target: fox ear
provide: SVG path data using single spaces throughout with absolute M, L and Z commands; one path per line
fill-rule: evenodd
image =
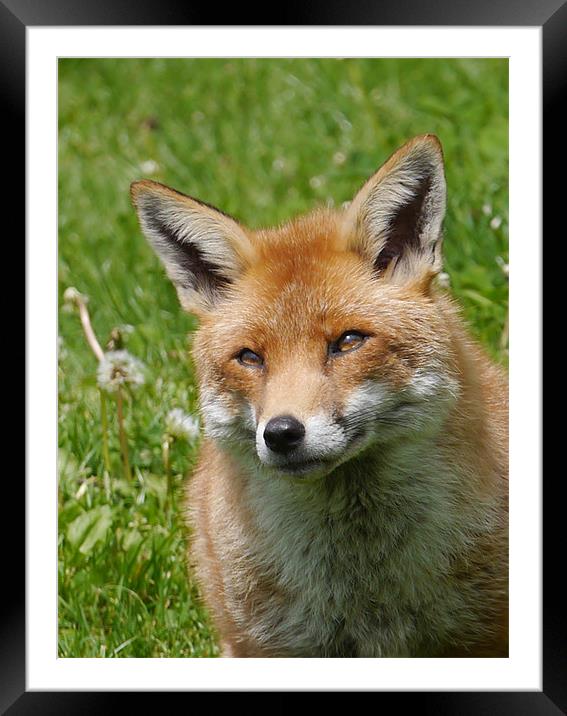
M 198 314 L 210 310 L 226 288 L 239 275 L 250 258 L 252 250 L 250 242 L 244 231 L 235 220 L 214 208 L 156 182 L 144 180 L 131 184 L 131 195 L 143 232 L 164 264 L 167 274 L 176 287 L 181 304 L 187 310 Z
M 392 280 L 401 281 L 435 275 L 441 268 L 442 223 L 445 211 L 446 193 L 442 150 L 439 140 L 433 135 L 422 135 L 411 140 L 391 156 L 387 162 L 371 177 L 357 194 L 346 212 L 346 224 L 351 248 L 370 258 L 377 273 Z

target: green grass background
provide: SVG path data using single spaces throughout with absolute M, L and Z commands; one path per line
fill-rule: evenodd
M 508 284 L 500 264 L 508 261 L 508 64 L 506 60 L 462 59 L 267 60 L 69 59 L 59 61 L 59 296 L 71 284 L 87 295 L 94 329 L 104 345 L 115 327 L 133 326 L 124 338 L 128 350 L 147 365 L 147 383 L 129 398 L 125 410 L 134 480 L 122 478 L 114 403 L 109 403 L 112 470 L 105 478 L 101 447 L 101 403 L 96 381 L 96 361 L 85 342 L 77 315 L 61 308 L 59 326 L 59 655 L 66 657 L 185 657 L 218 655 L 216 640 L 195 586 L 187 576 L 182 501 L 183 478 L 194 463 L 197 445 L 177 440 L 172 447 L 171 463 L 174 497 L 168 500 L 161 447 L 166 413 L 177 406 L 190 413 L 196 409 L 196 388 L 187 354 L 188 336 L 197 323 L 179 310 L 175 293 L 140 233 L 128 196 L 129 182 L 144 177 L 156 179 L 213 204 L 253 227 L 273 224 L 325 202 L 341 205 L 396 148 L 417 133 L 433 132 L 441 138 L 447 160 L 448 210 L 445 225 L 445 268 L 473 332 L 498 362 L 507 363 L 506 323 Z

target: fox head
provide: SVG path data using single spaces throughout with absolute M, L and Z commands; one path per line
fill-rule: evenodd
M 435 136 L 423 135 L 405 144 L 367 181 L 347 207 L 341 210 L 318 210 L 273 229 L 253 231 L 209 205 L 151 181 L 134 182 L 131 192 L 143 231 L 164 264 L 185 309 L 199 316 L 200 326 L 194 339 L 194 356 L 200 387 L 200 401 L 206 434 L 228 449 L 247 454 L 262 470 L 296 476 L 325 473 L 370 446 L 438 429 L 455 397 L 457 368 L 451 333 L 432 282 L 441 267 L 441 249 L 446 190 L 441 145 Z

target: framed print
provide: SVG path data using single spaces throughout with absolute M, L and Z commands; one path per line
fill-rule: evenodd
M 543 127 L 554 133 L 566 70 L 562 32 L 567 16 L 558 0 L 515 8 L 511 3 L 404 7 L 303 9 L 270 25 L 209 25 L 207 9 L 179 11 L 166 4 L 30 3 L 6 0 L 1 4 L 5 138 L 21 137 L 25 113 L 26 259 L 26 424 L 25 545 L 9 551 L 12 602 L 2 619 L 2 708 L 9 713 L 78 711 L 105 705 L 114 691 L 373 691 L 378 699 L 409 699 L 428 713 L 559 713 L 566 708 L 564 624 L 548 546 L 562 542 L 552 513 L 554 484 L 542 485 L 541 385 L 542 219 L 561 205 L 549 178 L 542 198 Z M 435 286 L 452 292 L 463 306 L 464 318 L 510 385 L 509 602 L 493 611 L 510 635 L 494 643 L 471 634 L 442 643 L 430 621 L 441 607 L 416 612 L 411 623 L 426 636 L 371 642 L 364 607 L 349 632 L 346 620 L 318 650 L 309 647 L 327 627 L 310 602 L 310 622 L 293 622 L 280 643 L 296 640 L 290 650 L 243 648 L 251 633 L 275 635 L 293 608 L 245 628 L 248 600 L 284 603 L 282 581 L 274 592 L 262 570 L 249 572 L 243 593 L 202 588 L 218 578 L 196 563 L 199 579 L 186 577 L 186 540 L 191 539 L 190 561 L 198 561 L 199 524 L 184 522 L 184 475 L 196 469 L 202 432 L 218 436 L 236 408 L 215 392 L 220 384 L 246 397 L 253 434 L 258 458 L 274 469 L 303 450 L 307 466 L 338 444 L 350 399 L 330 403 L 332 393 L 347 393 L 375 335 L 402 354 L 388 381 L 403 391 L 405 412 L 428 390 L 428 431 L 457 390 L 450 381 L 457 351 L 441 323 L 434 341 L 435 312 L 411 325 L 428 325 L 426 333 L 403 332 L 410 319 L 389 321 L 385 310 L 372 324 L 366 307 L 352 327 L 332 322 L 361 273 L 354 269 L 336 301 L 325 293 L 325 361 L 349 362 L 350 374 L 327 366 L 315 381 L 303 378 L 293 401 L 292 368 L 285 368 L 270 420 L 268 388 L 255 381 L 268 364 L 273 385 L 278 356 L 290 356 L 315 294 L 296 307 L 267 296 L 286 260 L 283 253 L 237 308 L 233 324 L 223 303 L 224 337 L 199 338 L 193 313 L 207 321 L 247 264 L 258 269 L 259 240 L 273 247 L 288 221 L 319 206 L 314 223 L 292 225 L 287 242 L 322 232 L 321 246 L 350 226 L 380 239 L 349 240 L 349 249 L 370 262 L 382 281 L 397 274 L 388 290 L 394 306 L 418 280 L 420 255 L 435 264 Z M 508 545 L 490 540 L 462 568 L 479 595 L 502 593 L 509 580 L 497 571 Z M 275 561 L 281 539 L 300 543 L 302 525 L 270 486 L 267 515 L 282 529 L 269 554 Z M 459 499 L 481 502 L 469 531 L 477 536 L 495 517 L 493 503 L 463 489 Z M 229 534 L 237 518 L 217 507 L 199 509 L 215 535 Z M 482 386 L 483 408 L 494 419 L 505 380 Z M 207 233 L 207 247 L 180 254 L 176 229 L 186 237 Z M 229 538 L 221 563 L 243 565 L 257 547 L 235 551 Z M 196 377 L 182 365 L 189 334 L 195 336 Z M 286 349 L 277 353 L 266 336 L 279 319 Z M 402 204 L 417 165 L 420 204 Z M 223 472 L 212 451 L 201 458 L 199 471 Z M 441 270 L 441 229 L 445 208 L 442 175 L 449 185 Z M 220 367 L 219 346 L 231 342 L 230 368 Z M 23 502 L 23 481 L 12 481 L 10 503 Z M 326 615 L 342 589 L 338 581 L 319 612 Z M 261 509 L 260 490 L 236 511 Z M 216 538 L 201 550 L 205 562 L 222 547 Z M 142 233 L 160 257 L 173 284 L 169 286 Z M 10 170 L 9 207 L 21 186 Z M 312 250 L 304 245 L 290 262 L 296 268 Z M 366 381 L 356 395 L 377 404 Z M 255 329 L 235 342 L 240 320 Z M 389 612 L 387 634 L 393 633 L 399 604 Z M 488 566 L 476 580 L 469 575 L 484 558 Z M 460 409 L 465 434 L 473 432 L 466 410 Z M 301 400 L 307 401 L 300 421 L 292 414 Z M 317 548 L 312 532 L 300 553 Z M 225 625 L 220 615 L 230 601 L 232 612 Z M 197 496 L 191 492 L 188 508 L 196 513 Z M 476 452 L 485 454 L 488 438 L 481 438 Z M 454 498 L 436 520 L 443 525 Z M 316 259 L 305 270 L 314 282 Z M 338 531 L 333 559 L 341 560 Z M 404 374 L 421 376 L 409 388 Z M 457 539 L 449 521 L 444 538 Z M 427 360 L 435 353 L 435 381 Z M 421 589 L 413 571 L 410 592 Z M 176 296 L 190 313 L 182 316 Z M 329 619 L 340 625 L 340 609 Z

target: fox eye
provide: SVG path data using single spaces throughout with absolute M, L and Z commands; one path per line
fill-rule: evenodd
M 361 346 L 368 337 L 368 336 L 358 331 L 350 330 L 345 332 L 335 341 L 329 344 L 329 354 L 340 354 L 349 352 Z
M 264 362 L 262 357 L 249 349 L 242 349 L 236 356 L 237 360 L 243 365 L 253 367 L 262 367 Z

